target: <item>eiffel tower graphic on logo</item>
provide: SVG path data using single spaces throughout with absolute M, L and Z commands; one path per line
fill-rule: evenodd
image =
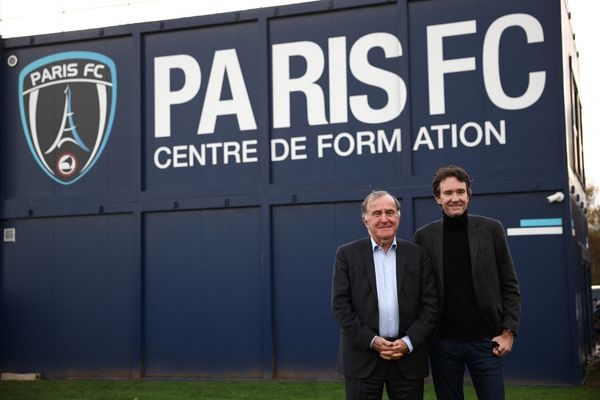
M 45 154 L 49 154 L 57 148 L 59 148 L 66 142 L 71 142 L 77 144 L 83 151 L 89 152 L 89 149 L 81 139 L 77 131 L 76 125 L 74 123 L 73 116 L 74 114 L 71 108 L 71 91 L 68 84 L 65 90 L 65 104 L 61 124 L 55 141 L 45 153 Z M 71 136 L 67 136 L 69 133 Z

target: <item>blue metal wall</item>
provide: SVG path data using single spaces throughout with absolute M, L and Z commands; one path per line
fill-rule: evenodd
M 569 100 L 565 95 L 565 52 L 562 2 L 469 0 L 380 1 L 353 0 L 309 4 L 2 41 L 0 91 L 2 229 L 15 228 L 16 241 L 3 241 L 1 270 L 0 371 L 40 371 L 46 377 L 89 376 L 306 378 L 333 378 L 339 331 L 330 314 L 331 267 L 336 246 L 367 234 L 360 220 L 360 202 L 369 191 L 384 187 L 403 201 L 400 237 L 410 239 L 416 228 L 442 216 L 430 194 L 431 175 L 441 165 L 457 162 L 472 172 L 475 187 L 472 211 L 500 219 L 507 228 L 519 227 L 522 219 L 559 218 L 563 234 L 509 237 L 523 296 L 522 328 L 514 352 L 506 360 L 506 376 L 514 380 L 572 383 L 581 381 L 581 367 L 589 353 L 588 312 L 579 300 L 586 284 L 579 243 L 585 243 L 585 227 L 572 234 L 573 221 L 581 219 L 581 204 L 568 201 L 582 191 L 583 178 L 570 174 L 566 144 Z M 72 84 L 73 117 L 80 129 L 102 119 L 102 94 L 104 85 L 116 92 L 116 109 L 97 162 L 75 181 L 68 163 L 78 152 L 54 154 L 43 144 L 54 140 L 63 121 L 65 97 L 57 88 Z M 85 52 L 97 54 L 115 63 L 111 86 L 96 82 L 99 95 L 85 95 L 83 89 L 84 65 L 64 57 Z M 54 70 L 39 60 L 61 54 L 65 70 Z M 545 196 L 563 190 L 566 202 L 548 205 Z M 524 99 L 542 73 L 543 90 Z M 430 90 L 433 79 L 442 84 L 443 92 Z
M 134 253 L 131 216 L 115 214 L 104 216 L 83 216 L 4 220 L 2 226 L 14 227 L 19 235 L 16 242 L 2 248 L 2 370 L 43 371 L 48 376 L 80 375 L 85 376 L 128 375 L 132 364 L 131 338 L 135 330 L 132 318 L 135 312 L 133 287 L 137 278 L 134 269 Z
M 258 207 L 152 213 L 145 215 L 144 290 L 144 373 L 149 376 L 172 375 L 176 376 L 195 375 L 261 376 L 261 312 L 260 213 Z

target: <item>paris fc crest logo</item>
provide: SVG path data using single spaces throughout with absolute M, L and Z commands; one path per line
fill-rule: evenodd
M 29 64 L 19 74 L 19 100 L 21 119 L 28 145 L 38 165 L 50 178 L 63 185 L 72 184 L 84 176 L 94 165 L 103 152 L 110 135 L 116 107 L 117 81 L 115 64 L 111 59 L 101 54 L 90 52 L 64 52 L 41 58 Z

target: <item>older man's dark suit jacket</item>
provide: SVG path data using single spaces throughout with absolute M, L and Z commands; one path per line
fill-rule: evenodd
M 378 334 L 379 322 L 377 288 L 374 261 L 370 237 L 340 246 L 337 250 L 334 264 L 332 288 L 332 311 L 341 328 L 341 335 L 338 356 L 338 372 L 350 378 L 363 379 L 370 375 L 377 363 L 378 353 L 369 347 L 374 336 Z M 396 260 L 396 268 L 400 326 L 400 339 L 407 334 L 414 348 L 413 352 L 404 356 L 397 362 L 405 377 L 411 379 L 424 378 L 428 373 L 427 355 L 437 319 L 438 308 L 434 277 L 430 259 L 425 249 L 409 242 L 397 239 Z
M 502 328 L 511 329 L 514 333 L 518 333 L 520 317 L 520 294 L 518 282 L 503 226 L 498 220 L 476 215 L 468 215 L 467 227 L 473 279 L 476 300 L 483 317 L 500 335 Z M 440 298 L 440 310 L 443 310 L 444 286 L 443 251 L 443 220 L 438 220 L 417 230 L 414 237 L 416 243 L 426 248 L 432 259 L 436 276 L 438 294 Z

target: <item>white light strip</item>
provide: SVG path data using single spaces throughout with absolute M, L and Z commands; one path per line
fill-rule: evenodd
M 559 235 L 563 233 L 562 226 L 557 226 L 555 227 L 535 227 L 513 228 L 507 228 L 507 236 L 517 236 L 540 235 Z

